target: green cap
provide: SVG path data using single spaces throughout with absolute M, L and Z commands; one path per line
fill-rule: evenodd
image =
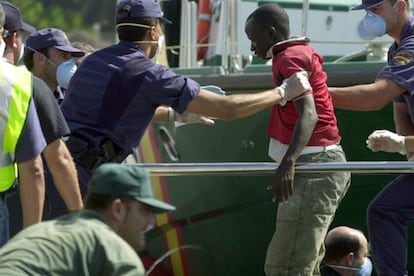
M 143 168 L 137 165 L 125 165 L 114 163 L 108 163 L 100 166 L 96 169 L 92 177 L 93 184 L 89 189 L 89 193 L 94 194 L 111 195 L 117 197 L 122 197 L 131 198 L 154 208 L 153 209 L 154 213 L 161 213 L 176 210 L 175 206 L 169 204 L 161 201 L 154 198 L 148 172 Z

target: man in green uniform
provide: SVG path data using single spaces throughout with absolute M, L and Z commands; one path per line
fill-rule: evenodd
M 174 206 L 158 200 L 153 197 L 149 176 L 145 169 L 135 166 L 109 163 L 101 166 L 95 171 L 89 184 L 84 210 L 53 220 L 37 224 L 22 231 L 7 243 L 0 251 L 0 275 L 135 275 L 144 275 L 144 268 L 136 252 L 143 249 L 145 243 L 144 238 L 144 232 L 155 223 L 154 213 L 176 210 Z

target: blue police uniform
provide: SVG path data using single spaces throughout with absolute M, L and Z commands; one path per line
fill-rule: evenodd
M 368 226 L 370 241 L 374 263 L 378 275 L 407 275 L 407 226 L 408 222 L 414 219 L 414 202 L 413 198 L 414 192 L 414 174 L 405 174 L 399 176 L 384 188 L 369 205 L 367 213 Z M 411 121 L 414 127 L 414 17 L 410 17 L 406 23 L 402 31 L 400 43 L 393 43 L 388 52 L 388 63 L 376 78 L 384 78 L 389 79 L 401 86 L 405 88 L 406 92 L 395 99 L 395 102 L 406 103 L 411 117 Z
M 176 74 L 171 70 L 161 65 L 155 64 L 148 59 L 140 47 L 131 41 L 122 41 L 117 44 L 104 48 L 89 55 L 81 64 L 70 83 L 61 107 L 72 134 L 68 144 L 78 168 L 78 174 L 82 192 L 84 196 L 91 171 L 98 165 L 104 162 L 121 162 L 138 146 L 142 137 L 150 123 L 157 107 L 164 105 L 170 106 L 180 113 L 184 112 L 189 102 L 198 95 L 200 88 L 198 83 L 186 77 Z

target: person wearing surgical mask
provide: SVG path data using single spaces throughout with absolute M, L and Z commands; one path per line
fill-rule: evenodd
M 66 35 L 62 30 L 54 28 L 46 28 L 33 33 L 26 39 L 25 50 L 23 60 L 28 70 L 32 72 L 36 76 L 42 79 L 49 87 L 53 92 L 59 104 L 63 101 L 68 84 L 77 67 L 73 58 L 77 57 L 81 57 L 85 55 L 83 51 L 72 46 Z
M 25 49 L 23 60 L 26 67 L 35 76 L 43 80 L 46 84 L 54 97 L 57 108 L 55 115 L 47 121 L 53 123 L 53 127 L 46 128 L 43 133 L 53 131 L 63 134 L 51 136 L 56 140 L 51 140 L 51 145 L 56 145 L 49 150 L 49 154 L 52 149 L 55 154 L 44 155 L 48 165 L 45 169 L 45 177 L 47 200 L 45 204 L 46 207 L 44 215 L 44 219 L 48 219 L 57 217 L 66 214 L 70 211 L 78 209 L 76 202 L 82 202 L 81 197 L 81 192 L 77 179 L 76 169 L 70 153 L 65 142 L 70 132 L 60 109 L 57 105 L 61 103 L 65 95 L 67 85 L 76 68 L 73 61 L 73 57 L 80 57 L 84 55 L 83 51 L 72 46 L 63 30 L 52 28 L 46 28 L 33 33 L 26 39 Z M 57 121 L 57 115 L 63 119 Z M 67 185 L 63 186 L 66 181 Z
M 386 29 L 386 22 L 384 18 L 380 15 L 379 15 L 374 11 L 368 10 L 367 9 L 366 14 L 362 20 L 361 21 L 358 27 L 358 32 L 361 38 L 366 39 L 372 39 L 377 37 L 381 37 L 385 35 L 387 30 Z M 393 6 L 392 6 L 391 10 L 395 9 L 397 1 L 395 1 Z
M 389 46 L 387 63 L 377 75 L 375 80 L 371 83 L 345 87 L 329 87 L 335 108 L 360 111 L 377 111 L 392 103 L 393 110 L 392 114 L 397 135 L 408 136 L 414 135 L 414 125 L 413 121 L 414 103 L 414 16 L 410 13 L 410 0 L 361 0 L 361 4 L 353 8 L 353 10 L 365 10 L 367 14 L 360 28 L 370 36 L 378 37 L 387 34 L 395 41 Z M 370 203 L 367 210 L 367 223 L 373 263 L 378 275 L 407 275 L 409 238 L 408 233 L 408 226 L 414 219 L 414 202 L 412 198 L 414 191 L 414 174 L 400 174 L 384 188 Z M 404 154 L 407 159 L 412 159 L 414 151 L 407 150 Z M 363 112 L 358 115 L 363 117 Z
M 367 256 L 368 252 L 368 242 L 364 234 L 359 230 L 345 226 L 338 226 L 329 231 L 325 239 L 325 248 L 326 250 L 324 258 L 324 262 L 320 270 L 322 276 L 369 276 L 372 272 L 372 264 L 370 260 Z

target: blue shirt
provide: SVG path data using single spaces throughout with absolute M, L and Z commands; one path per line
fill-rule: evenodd
M 407 103 L 410 113 L 412 123 L 414 124 L 414 47 L 414 17 L 410 17 L 405 24 L 402 30 L 399 45 L 395 41 L 390 47 L 388 53 L 388 63 L 378 75 L 377 78 L 385 78 L 393 81 L 401 87 L 405 88 L 406 92 L 395 99 L 395 102 L 403 102 Z
M 139 145 L 141 139 L 152 119 L 157 107 L 164 105 L 170 106 L 180 113 L 184 112 L 189 102 L 198 95 L 200 88 L 198 83 L 186 77 L 178 75 L 164 66 L 152 63 L 145 55 L 141 48 L 132 42 L 126 41 L 121 42 L 93 53 L 86 58 L 75 73 L 70 83 L 61 107 L 73 135 L 80 137 L 88 142 L 92 149 L 98 150 L 100 144 L 105 138 L 109 138 L 127 154 L 131 153 L 133 148 Z

